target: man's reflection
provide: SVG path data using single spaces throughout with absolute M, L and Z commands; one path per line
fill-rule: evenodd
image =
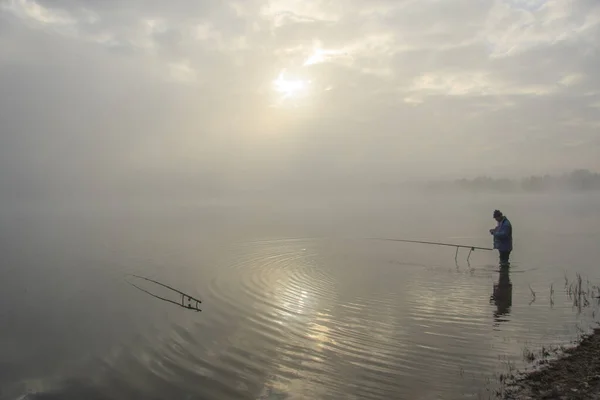
M 494 319 L 497 323 L 506 321 L 508 320 L 502 317 L 510 313 L 510 309 L 512 305 L 512 284 L 510 281 L 509 270 L 509 266 L 501 266 L 500 269 L 498 282 L 493 285 L 493 292 L 491 299 L 497 307 L 494 313 Z

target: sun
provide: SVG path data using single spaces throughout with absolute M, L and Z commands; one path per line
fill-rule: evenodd
M 307 93 L 310 82 L 305 80 L 288 78 L 284 77 L 285 71 L 284 69 L 279 75 L 274 82 L 273 80 L 274 90 L 282 95 L 282 98 L 296 98 Z

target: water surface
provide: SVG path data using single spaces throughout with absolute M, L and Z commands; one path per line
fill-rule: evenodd
M 441 199 L 419 197 L 364 203 L 357 201 L 335 202 L 167 206 L 107 208 L 24 209 L 2 214 L 2 278 L 0 282 L 0 399 L 69 399 L 445 399 L 486 398 L 495 387 L 498 375 L 513 367 L 525 367 L 524 350 L 568 343 L 595 320 L 594 303 L 579 310 L 565 293 L 565 273 L 571 282 L 579 272 L 586 287 L 600 284 L 597 268 L 599 227 L 595 195 L 527 196 L 464 196 Z M 488 247 L 492 243 L 487 231 L 493 224 L 491 211 L 501 207 L 515 226 L 515 251 L 509 273 L 498 271 L 496 253 L 475 251 L 466 263 L 467 250 L 461 250 L 455 264 L 453 248 L 366 240 L 373 236 L 440 241 Z M 149 296 L 127 284 L 127 274 L 137 274 L 161 281 L 202 300 L 202 312 L 193 312 Z

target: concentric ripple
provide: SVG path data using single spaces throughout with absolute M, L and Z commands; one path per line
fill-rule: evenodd
M 302 336 L 299 327 L 326 304 L 333 302 L 336 296 L 336 281 L 318 264 L 317 253 L 301 244 L 292 246 L 266 245 L 252 247 L 249 252 L 242 253 L 234 262 L 217 272 L 208 289 L 211 302 L 222 305 L 218 311 L 227 314 L 229 318 L 246 319 L 257 332 L 265 333 L 279 330 L 279 334 L 285 336 L 291 335 Z M 285 333 L 279 328 L 286 324 L 290 329 Z
M 427 307 L 430 289 L 418 280 L 414 286 L 402 281 L 402 270 L 382 270 L 390 265 L 376 265 L 374 269 L 365 268 L 361 254 L 329 258 L 332 252 L 319 252 L 320 247 L 301 241 L 263 242 L 243 249 L 234 261 L 218 271 L 209 288 L 211 302 L 220 304 L 218 312 L 238 321 L 237 334 L 229 338 L 231 344 L 222 360 L 232 368 L 258 364 L 249 360 L 249 353 L 241 348 L 262 347 L 262 353 L 275 350 L 271 356 L 275 375 L 289 383 L 299 380 L 313 382 L 323 391 L 336 397 L 357 395 L 361 398 L 385 398 L 409 391 L 411 381 L 421 379 L 422 370 L 436 370 L 439 377 L 452 377 L 462 368 L 476 369 L 490 364 L 485 356 L 479 359 L 473 354 L 470 362 L 457 363 L 457 357 L 469 351 L 473 341 L 464 334 L 477 335 L 486 324 L 488 316 L 473 314 L 473 308 L 465 304 L 458 315 L 449 311 L 446 318 L 439 318 L 440 309 Z M 451 295 L 458 287 L 446 288 L 447 279 L 432 285 Z M 348 380 L 348 376 L 355 376 L 363 382 L 358 387 Z M 392 279 L 381 283 L 382 272 Z M 460 275 L 463 284 L 467 286 L 469 277 Z M 305 388 L 296 390 L 308 394 L 310 390 Z M 466 326 L 459 332 L 452 327 Z M 486 351 L 486 345 L 476 350 Z M 408 269 L 413 277 L 416 271 Z M 459 296 L 455 301 L 465 301 Z

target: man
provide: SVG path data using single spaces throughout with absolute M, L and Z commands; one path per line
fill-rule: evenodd
M 490 229 L 490 234 L 493 235 L 494 245 L 494 249 L 497 249 L 499 252 L 500 266 L 510 266 L 509 257 L 513 248 L 512 241 L 512 226 L 509 220 L 498 210 L 494 210 L 493 217 L 497 222 L 497 227 Z

